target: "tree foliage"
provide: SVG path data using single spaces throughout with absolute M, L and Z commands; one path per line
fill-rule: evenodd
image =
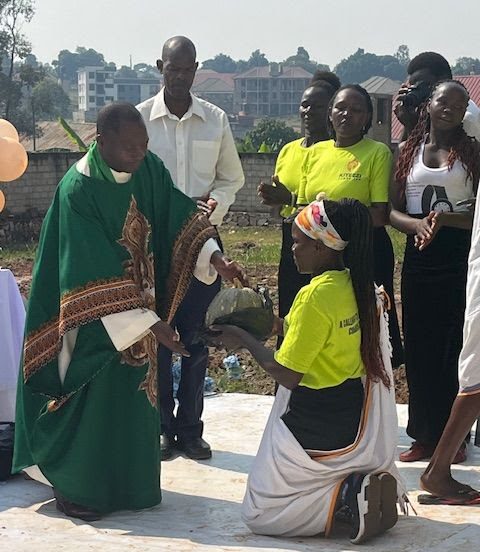
M 480 59 L 476 58 L 468 57 L 461 57 L 456 60 L 456 64 L 452 68 L 452 73 L 455 75 L 461 75 L 480 74 Z
M 257 152 L 264 144 L 263 149 L 268 148 L 273 152 L 277 152 L 287 143 L 301 137 L 294 129 L 286 125 L 284 121 L 268 118 L 264 118 L 256 125 L 254 129 L 248 132 L 245 139 L 245 144 L 251 144 L 253 151 Z
M 115 75 L 116 77 L 127 78 L 136 78 L 137 74 L 135 70 L 130 68 L 130 67 L 123 65 L 116 71 Z
M 71 109 L 70 100 L 68 96 L 61 87 L 53 80 L 49 78 L 45 78 L 36 84 L 32 92 L 32 97 L 35 105 L 36 117 L 39 120 L 56 120 L 59 116 L 68 118 L 71 114 Z
M 309 72 L 313 74 L 317 69 L 322 70 L 329 71 L 329 65 L 320 64 L 315 61 L 310 59 L 310 56 L 307 50 L 303 46 L 298 46 L 296 54 L 288 57 L 282 63 L 287 66 L 299 66 Z
M 237 62 L 227 55 L 222 53 L 220 53 L 213 58 L 205 60 L 202 64 L 202 69 L 208 69 L 216 71 L 220 73 L 233 73 L 237 72 Z
M 61 50 L 58 55 L 57 59 L 52 61 L 52 64 L 56 69 L 58 77 L 65 80 L 76 82 L 77 78 L 77 72 L 81 67 L 92 66 L 105 66 L 106 62 L 103 54 L 91 48 L 88 49 L 79 45 L 74 53 L 67 50 Z M 115 69 L 115 64 L 110 64 L 114 71 Z
M 402 50 L 395 55 L 378 55 L 366 52 L 360 47 L 356 52 L 340 62 L 335 68 L 334 71 L 343 83 L 360 83 L 368 79 L 373 76 L 384 76 L 402 82 L 406 76 L 406 61 L 405 56 L 408 55 L 408 47 L 406 52 L 402 46 Z M 401 61 L 398 56 L 402 57 Z

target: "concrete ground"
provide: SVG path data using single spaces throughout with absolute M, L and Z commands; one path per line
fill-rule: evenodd
M 272 402 L 272 397 L 252 395 L 227 394 L 207 398 L 205 412 L 205 437 L 211 443 L 214 453 L 211 460 L 198 463 L 179 456 L 162 464 L 163 504 L 147 511 L 118 513 L 91 524 L 66 518 L 56 511 L 51 489 L 18 476 L 0 486 L 0 551 L 4 552 L 117 551 L 230 551 L 262 552 L 277 551 L 347 551 L 356 550 L 385 552 L 448 551 L 478 551 L 480 540 L 480 507 L 421 506 L 416 502 L 419 476 L 426 464 L 422 462 L 399 466 L 408 486 L 410 498 L 419 515 L 401 516 L 399 522 L 390 532 L 359 548 L 344 538 L 320 538 L 281 539 L 252 535 L 240 520 L 240 506 L 250 465 L 255 454 Z M 480 488 L 480 449 L 470 445 L 468 463 L 454 468 L 454 474 L 466 483 Z M 410 441 L 405 433 L 406 407 L 399 405 L 398 451 L 408 448 Z

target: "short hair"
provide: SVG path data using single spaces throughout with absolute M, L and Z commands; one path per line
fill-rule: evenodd
M 195 46 L 192 41 L 188 38 L 184 36 L 175 36 L 168 39 L 164 44 L 162 50 L 162 59 L 164 63 L 174 50 L 189 50 L 195 61 L 197 55 Z
M 373 106 L 371 98 L 367 90 L 358 84 L 348 84 L 343 86 L 342 86 L 337 90 L 332 98 L 331 98 L 329 107 L 332 108 L 336 98 L 341 91 L 346 90 L 353 90 L 357 92 L 363 96 L 365 100 L 366 105 L 368 114 L 368 118 L 366 123 L 363 129 L 363 135 L 367 134 L 372 125 L 373 113 Z M 327 127 L 332 138 L 336 140 L 336 134 L 329 116 L 327 119 Z
M 314 87 L 320 86 L 324 83 L 329 84 L 336 92 L 341 86 L 341 82 L 337 75 L 330 71 L 316 70 L 310 82 L 310 86 L 316 86 Z
M 114 102 L 105 106 L 99 111 L 97 119 L 97 134 L 104 134 L 110 131 L 116 133 L 118 133 L 121 123 L 136 123 L 144 125 L 142 117 L 139 111 L 132 104 L 125 102 Z
M 450 66 L 447 60 L 441 55 L 435 52 L 423 52 L 414 57 L 410 62 L 407 68 L 407 73 L 410 75 L 419 70 L 424 69 L 428 70 L 439 79 L 452 79 L 452 74 Z

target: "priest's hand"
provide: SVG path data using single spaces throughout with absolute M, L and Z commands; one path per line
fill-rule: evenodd
M 244 287 L 249 287 L 249 284 L 245 269 L 238 263 L 229 259 L 221 251 L 215 251 L 210 258 L 210 262 L 223 279 L 233 281 L 234 279 L 238 279 Z
M 186 349 L 184 345 L 180 340 L 180 337 L 177 331 L 173 329 L 170 325 L 160 319 L 149 329 L 155 336 L 158 343 L 163 345 L 173 352 L 186 357 L 190 357 L 190 353 Z

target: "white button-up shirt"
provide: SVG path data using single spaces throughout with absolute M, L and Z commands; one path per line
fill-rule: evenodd
M 210 217 L 212 225 L 220 225 L 231 204 L 235 201 L 235 193 L 244 185 L 244 175 L 227 117 L 224 111 L 210 103 L 191 95 L 192 102 L 188 110 L 181 119 L 171 113 L 165 103 L 164 96 L 164 87 L 158 94 L 137 106 L 145 122 L 149 138 L 148 149 L 160 157 L 171 174 L 173 181 L 179 189 L 192 198 L 198 198 L 208 196 L 216 200 L 218 204 Z

